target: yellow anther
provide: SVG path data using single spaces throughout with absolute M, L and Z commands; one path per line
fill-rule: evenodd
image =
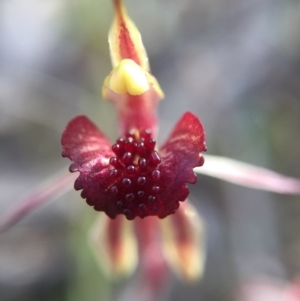
M 102 90 L 102 97 L 105 99 L 109 99 L 109 91 L 119 94 L 124 94 L 128 93 L 130 95 L 140 95 L 146 92 L 151 88 L 153 88 L 157 94 L 159 99 L 163 99 L 164 94 L 157 81 L 155 77 L 141 67 L 131 59 L 123 59 L 117 67 L 115 67 L 109 75 L 105 78 Z
M 146 75 L 144 70 L 132 60 L 128 59 L 124 59 L 113 71 L 111 76 L 109 85 L 111 90 L 117 93 L 122 94 L 128 93 L 131 95 L 140 95 L 144 93 L 149 90 L 149 82 Z

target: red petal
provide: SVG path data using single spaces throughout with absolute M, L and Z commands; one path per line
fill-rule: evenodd
M 78 190 L 83 189 L 81 194 L 83 198 L 86 198 L 87 203 L 92 206 L 98 211 L 105 211 L 111 218 L 116 216 L 115 210 L 111 208 L 111 203 L 107 191 L 113 183 L 112 179 L 109 176 L 110 167 L 108 159 L 114 155 L 111 149 L 111 143 L 86 116 L 78 116 L 69 122 L 62 136 L 63 156 L 69 158 L 73 162 L 70 168 L 70 172 L 79 171 L 80 175 L 75 182 L 75 189 Z
M 176 211 L 179 206 L 179 201 L 184 201 L 189 193 L 186 183 L 196 183 L 196 177 L 192 169 L 197 166 L 201 166 L 204 162 L 203 158 L 200 153 L 206 151 L 205 140 L 205 135 L 203 126 L 197 117 L 191 113 L 187 111 L 176 125 L 172 133 L 167 141 L 160 150 L 159 152 L 162 162 L 159 167 L 161 174 L 160 187 L 161 185 L 161 192 L 159 196 L 159 205 L 158 216 L 162 218 Z

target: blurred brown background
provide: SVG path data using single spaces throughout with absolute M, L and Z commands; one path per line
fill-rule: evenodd
M 159 140 L 163 141 L 182 113 L 188 110 L 193 111 L 205 125 L 209 153 L 225 156 L 269 168 L 285 174 L 300 178 L 300 31 L 300 0 L 153 0 L 149 1 L 125 0 L 128 11 L 142 33 L 144 43 L 149 55 L 152 71 L 159 81 L 166 95 L 159 108 L 160 130 Z M 116 138 L 116 117 L 110 105 L 101 100 L 100 93 L 103 79 L 111 70 L 108 48 L 107 35 L 113 16 L 111 1 L 105 0 L 9 0 L 0 0 L 0 209 L 2 214 L 19 201 L 19 197 L 55 173 L 67 167 L 69 162 L 61 158 L 60 136 L 67 122 L 77 114 L 87 114 L 110 138 Z M 207 267 L 203 280 L 193 286 L 186 286 L 175 279 L 166 300 L 257 301 L 277 300 L 276 290 L 300 274 L 300 197 L 281 196 L 240 187 L 201 176 L 197 184 L 191 188 L 191 198 L 206 222 L 207 232 Z M 86 242 L 86 233 L 96 214 L 72 190 L 65 196 L 33 213 L 8 232 L 0 236 L 0 301 L 114 300 L 123 284 L 113 284 L 106 280 L 98 269 Z

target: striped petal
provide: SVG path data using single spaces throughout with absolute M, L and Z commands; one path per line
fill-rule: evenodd
M 112 221 L 108 216 L 101 214 L 92 227 L 90 231 L 90 242 L 100 267 L 108 277 L 115 278 L 131 275 L 134 271 L 138 262 L 138 252 L 137 243 L 132 222 L 129 222 L 124 216 L 120 215 Z
M 191 282 L 200 279 L 203 273 L 205 257 L 204 236 L 204 227 L 201 219 L 195 208 L 187 201 L 181 205 L 179 210 L 175 214 L 160 221 L 163 237 L 162 241 L 165 259 L 173 271 L 182 279 Z

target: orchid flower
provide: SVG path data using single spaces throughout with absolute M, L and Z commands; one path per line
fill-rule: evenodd
M 159 148 L 156 144 L 158 126 L 156 113 L 157 105 L 164 95 L 155 77 L 151 74 L 147 55 L 139 32 L 127 14 L 121 0 L 114 0 L 115 17 L 109 35 L 110 52 L 113 69 L 103 82 L 102 97 L 112 103 L 118 115 L 119 137 L 115 142 L 111 142 L 86 116 L 75 117 L 67 125 L 62 137 L 63 156 L 71 160 L 70 172 L 80 172 L 74 186 L 76 190 L 81 190 L 81 197 L 97 211 L 102 211 L 90 232 L 90 241 L 100 265 L 108 276 L 117 277 L 130 274 L 139 266 L 140 277 L 137 288 L 147 294 L 153 294 L 152 301 L 161 289 L 166 277 L 166 263 L 182 279 L 192 281 L 200 278 L 203 272 L 205 254 L 204 249 L 204 227 L 199 214 L 187 199 L 189 193 L 186 183 L 194 184 L 196 180 L 195 172 L 215 177 L 242 185 L 281 193 L 300 194 L 300 180 L 283 176 L 259 167 L 252 166 L 222 157 L 208 156 L 206 164 L 201 153 L 206 151 L 204 127 L 196 116 L 189 112 L 185 113 L 177 123 L 166 142 Z M 74 175 L 60 176 L 54 179 L 52 189 L 45 189 L 44 185 L 26 199 L 24 204 L 2 221 L 0 230 L 6 229 L 35 207 L 61 192 L 74 179 Z
M 156 139 L 157 127 L 156 110 L 157 102 L 163 97 L 163 93 L 157 81 L 149 70 L 148 59 L 138 31 L 131 20 L 127 16 L 121 1 L 115 1 L 116 16 L 109 34 L 109 40 L 112 63 L 114 68 L 104 82 L 102 93 L 104 98 L 112 102 L 116 109 L 118 115 L 120 136 L 115 143 L 111 143 L 97 127 L 85 116 L 76 117 L 69 122 L 62 136 L 63 156 L 71 159 L 72 163 L 70 167 L 71 172 L 79 171 L 80 175 L 75 184 L 75 190 L 82 190 L 81 196 L 97 211 L 104 211 L 110 218 L 114 218 L 119 214 L 124 214 L 127 219 L 133 219 L 137 216 L 143 218 L 150 215 L 162 218 L 174 213 L 179 207 L 179 202 L 185 201 L 189 193 L 186 183 L 196 183 L 196 177 L 192 168 L 203 165 L 204 161 L 201 152 L 206 151 L 204 129 L 198 118 L 190 112 L 185 113 L 173 130 L 169 138 L 161 148 L 156 148 Z
M 161 223 L 156 217 L 163 218 L 175 213 L 179 207 L 179 203 L 185 201 L 189 193 L 186 183 L 196 183 L 196 177 L 192 168 L 203 165 L 204 161 L 201 152 L 206 151 L 204 128 L 198 118 L 190 112 L 185 113 L 176 125 L 166 142 L 158 149 L 156 145 L 157 128 L 156 108 L 158 102 L 164 95 L 155 77 L 151 74 L 146 53 L 139 32 L 127 15 L 121 1 L 114 1 L 115 11 L 115 18 L 109 34 L 109 43 L 113 70 L 104 81 L 102 96 L 113 103 L 118 115 L 120 136 L 115 143 L 111 143 L 97 127 L 86 116 L 79 116 L 70 121 L 62 136 L 63 156 L 72 160 L 70 171 L 80 173 L 75 183 L 75 190 L 82 190 L 81 195 L 96 211 L 104 211 L 108 217 L 100 217 L 92 231 L 91 239 L 100 263 L 109 274 L 115 275 L 128 274 L 136 267 L 139 248 L 141 261 L 150 264 L 146 270 L 146 277 L 153 274 L 153 280 L 158 278 L 164 260 L 159 260 L 165 251 L 165 258 L 174 270 L 188 279 L 198 278 L 203 268 L 201 224 L 199 216 L 189 203 L 180 210 L 167 222 Z M 143 218 L 147 217 L 145 221 L 137 220 L 132 223 L 125 220 L 134 220 L 136 217 Z M 155 261 L 159 263 L 157 269 L 151 270 Z M 162 231 L 152 231 L 161 227 Z M 163 237 L 158 237 L 161 232 Z M 154 249 L 150 253 L 149 248 Z

